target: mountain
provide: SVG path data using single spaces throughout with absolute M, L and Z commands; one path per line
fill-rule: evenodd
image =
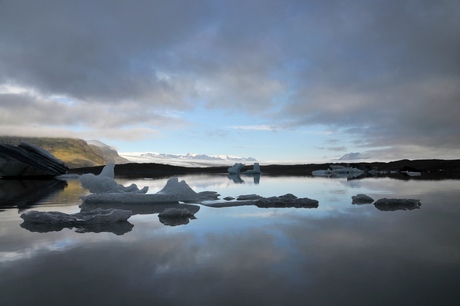
M 121 157 L 116 150 L 102 142 L 97 140 L 91 140 L 87 141 L 88 145 L 97 153 L 103 157 L 106 162 L 112 162 L 116 164 L 122 164 L 127 163 L 130 161 L 125 158 Z
M 339 158 L 339 160 L 360 160 L 368 158 L 362 154 L 358 152 L 354 152 L 346 154 Z
M 13 145 L 17 145 L 23 142 L 38 146 L 46 150 L 66 164 L 70 168 L 90 167 L 107 164 L 109 162 L 117 162 L 115 163 L 129 162 L 126 160 L 121 158 L 116 151 L 112 149 L 108 149 L 103 146 L 89 145 L 84 139 L 70 138 L 26 137 L 0 136 L 0 143 L 4 143 Z
M 120 155 L 132 162 L 141 163 L 154 163 L 167 164 L 181 166 L 198 166 L 196 167 L 211 166 L 232 165 L 235 163 L 252 163 L 258 161 L 254 158 L 250 157 L 243 157 L 224 155 L 217 155 L 195 154 L 191 153 L 183 154 L 175 154 L 161 153 L 147 152 L 143 153 L 135 152 L 121 152 Z

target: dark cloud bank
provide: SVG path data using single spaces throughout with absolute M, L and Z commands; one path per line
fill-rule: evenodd
M 70 124 L 108 132 L 114 127 L 142 130 L 140 122 L 154 128 L 143 132 L 155 133 L 155 129 L 166 124 L 181 124 L 181 119 L 171 117 L 170 112 L 202 107 L 243 111 L 279 126 L 292 129 L 319 124 L 349 133 L 364 150 L 383 148 L 392 152 L 425 152 L 429 155 L 452 156 L 460 150 L 460 64 L 458 57 L 460 53 L 460 1 L 250 1 L 132 1 L 5 1 L 0 1 L 0 124 L 11 132 L 32 124 L 64 128 Z M 101 122 L 100 118 L 110 113 L 111 120 Z

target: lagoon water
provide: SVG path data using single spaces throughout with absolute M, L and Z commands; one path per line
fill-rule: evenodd
M 197 204 L 196 218 L 185 225 L 168 226 L 161 223 L 155 210 L 140 209 L 129 220 L 129 226 L 97 229 L 85 232 L 77 228 L 24 228 L 19 214 L 29 210 L 73 212 L 79 212 L 80 197 L 87 194 L 76 179 L 66 183 L 39 181 L 0 181 L 0 305 L 458 305 L 460 295 L 460 180 L 425 181 L 418 179 L 401 180 L 388 178 L 368 178 L 356 180 L 306 177 L 275 177 L 263 175 L 259 178 L 240 176 L 241 180 L 229 177 L 225 174 L 206 175 L 180 176 L 195 191 L 217 191 L 222 197 L 255 194 L 267 197 L 291 193 L 299 197 L 308 197 L 319 201 L 319 208 L 260 208 L 249 206 L 215 208 Z M 417 198 L 422 204 L 419 210 L 380 211 L 372 204 L 352 205 L 351 196 L 364 192 L 376 200 L 382 198 Z M 124 185 L 135 183 L 140 187 L 149 186 L 149 193 L 154 193 L 164 186 L 168 179 L 116 179 Z

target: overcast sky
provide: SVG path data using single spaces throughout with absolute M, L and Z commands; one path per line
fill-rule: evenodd
M 0 0 L 0 134 L 26 136 L 65 136 L 101 140 L 123 152 L 134 151 L 173 153 L 227 154 L 255 158 L 262 161 L 292 161 L 309 162 L 334 159 L 352 151 L 374 160 L 429 158 L 460 158 L 460 1 L 404 0 L 321 1 L 293 0 L 236 0 L 228 1 L 206 0 L 99 0 Z

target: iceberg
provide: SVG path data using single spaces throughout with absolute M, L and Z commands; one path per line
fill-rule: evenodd
M 175 196 L 178 201 L 188 202 L 198 200 L 198 194 L 183 180 L 179 182 L 178 177 L 171 177 L 167 182 L 163 189 L 156 193 L 158 195 L 164 195 Z
M 318 170 L 312 171 L 312 175 L 314 176 L 327 177 L 356 177 L 361 175 L 365 172 L 361 170 L 354 167 L 349 166 L 335 165 L 330 165 L 329 169 L 325 170 Z
M 65 228 L 76 228 L 76 232 L 80 233 L 93 232 L 111 232 L 117 235 L 121 235 L 132 230 L 133 225 L 126 220 L 132 215 L 131 211 L 115 209 L 98 209 L 82 211 L 75 214 L 67 214 L 60 212 L 53 211 L 49 212 L 29 211 L 20 215 L 20 217 L 25 221 L 19 226 L 32 232 L 38 232 L 43 233 L 53 231 L 60 231 Z
M 80 178 L 81 186 L 86 189 L 89 189 L 91 193 L 138 193 L 145 194 L 148 190 L 148 186 L 146 186 L 140 190 L 135 183 L 127 187 L 119 184 L 114 180 L 114 163 L 108 163 L 102 170 L 99 175 L 95 175 L 91 173 L 83 174 Z
M 164 187 L 158 192 L 154 194 L 147 194 L 148 186 L 140 190 L 135 184 L 126 187 L 117 183 L 114 179 L 114 163 L 109 163 L 103 169 L 99 175 L 89 174 L 82 175 L 80 179 L 82 187 L 90 190 L 91 194 L 82 198 L 84 204 L 174 204 L 178 204 L 179 201 L 186 202 L 190 202 L 199 200 L 199 194 L 192 190 L 183 179 L 180 183 L 177 177 L 173 177 L 169 179 Z
M 235 163 L 233 166 L 229 167 L 227 171 L 228 171 L 229 174 L 239 174 L 241 170 L 245 165 L 246 164 L 240 163 Z
M 91 224 L 96 224 L 113 223 L 125 221 L 131 217 L 132 212 L 127 210 L 111 209 L 104 209 L 98 208 L 94 210 L 83 211 L 73 214 L 68 214 L 56 211 L 45 212 L 35 211 L 31 211 L 21 214 L 21 218 L 26 222 L 48 224 L 62 224 L 70 226 L 77 226 Z
M 254 163 L 253 168 L 253 169 L 248 170 L 243 173 L 246 174 L 250 174 L 248 175 L 254 174 L 256 175 L 259 174 L 263 173 L 261 172 L 259 163 Z

